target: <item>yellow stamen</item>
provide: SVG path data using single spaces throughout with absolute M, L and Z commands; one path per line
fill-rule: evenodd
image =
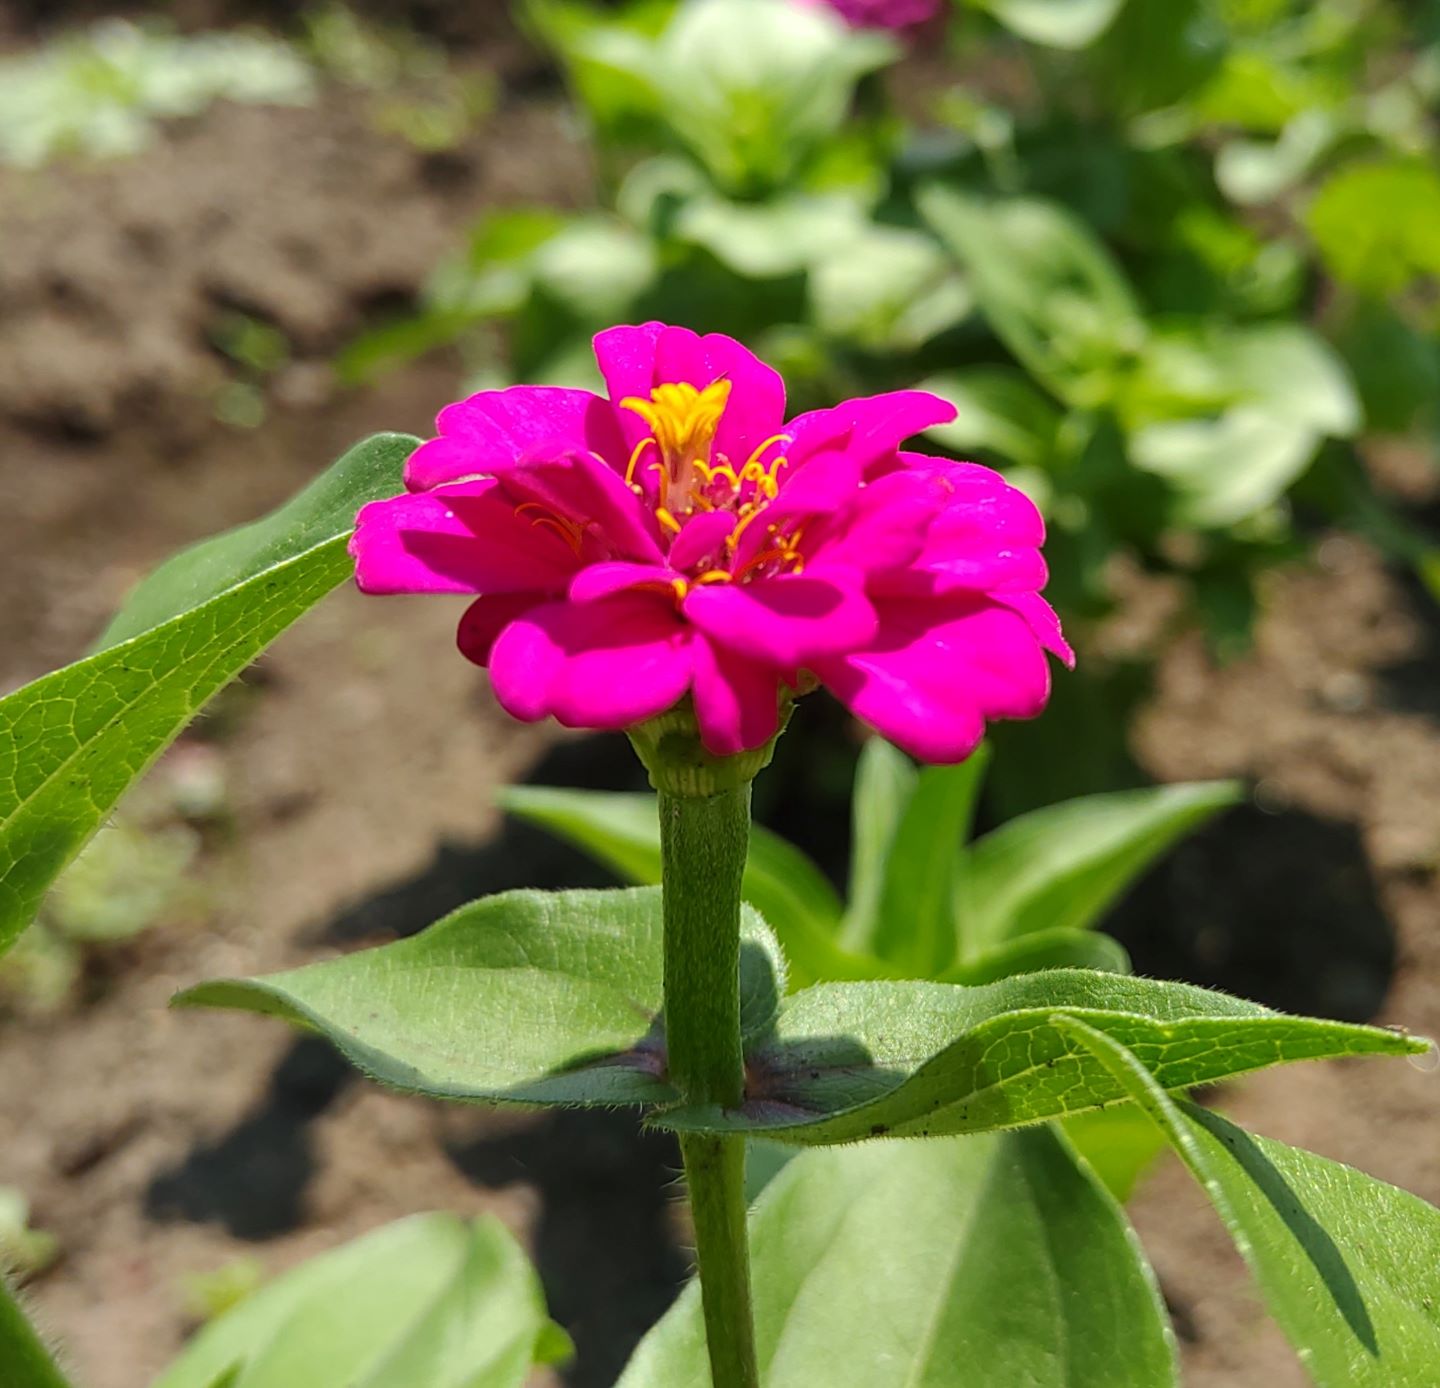
M 626 485 L 633 485 L 633 476 L 640 457 L 646 448 L 654 444 L 655 440 L 648 436 L 639 441 L 633 450 L 628 461 L 625 476 Z
M 695 459 L 692 465 L 706 483 L 711 482 L 716 476 L 720 476 L 730 484 L 732 488 L 738 489 L 742 478 L 736 474 L 728 462 L 722 462 L 712 466 L 699 459 Z
M 709 450 L 729 397 L 731 382 L 721 379 L 700 390 L 687 383 L 667 383 L 655 387 L 648 401 L 635 396 L 622 399 L 621 406 L 636 413 L 646 422 L 656 443 L 668 461 L 675 465 L 701 458 L 708 460 Z
M 665 526 L 678 534 L 682 528 L 680 524 L 670 512 L 662 506 L 655 509 L 656 518 Z
M 711 569 L 703 572 L 694 579 L 694 584 L 710 584 L 722 582 L 729 582 L 733 580 L 733 576 L 728 570 Z
M 577 556 L 581 553 L 583 541 L 584 529 L 579 523 L 559 516 L 543 504 L 536 502 L 525 502 L 515 508 L 515 514 L 519 516 L 532 510 L 541 513 L 531 518 L 532 525 L 541 526 L 552 530 L 564 540 Z

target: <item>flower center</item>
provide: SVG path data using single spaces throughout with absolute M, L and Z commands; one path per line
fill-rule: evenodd
M 672 538 L 680 533 L 686 520 L 697 513 L 724 513 L 731 521 L 730 531 L 718 540 L 711 552 L 690 568 L 690 578 L 675 580 L 679 597 L 694 583 L 741 581 L 760 573 L 797 572 L 803 567 L 799 531 L 765 524 L 761 515 L 779 491 L 779 475 L 788 462 L 783 450 L 789 436 L 780 433 L 762 442 L 737 469 L 728 456 L 714 453 L 713 442 L 730 395 L 731 382 L 721 379 L 700 390 L 686 383 L 667 383 L 656 387 L 648 400 L 630 396 L 620 403 L 643 419 L 651 432 L 632 450 L 625 480 L 638 495 L 651 497 L 657 519 Z M 746 544 L 744 558 L 738 552 L 747 529 L 759 521 L 767 538 L 763 545 Z M 637 474 L 655 476 L 652 493 L 637 478 Z
M 631 396 L 623 400 L 621 406 L 638 414 L 650 428 L 651 436 L 646 442 L 656 445 L 673 482 L 682 482 L 680 474 L 698 459 L 708 460 L 713 440 L 730 394 L 731 382 L 721 379 L 700 390 L 687 383 L 668 383 L 656 386 L 649 400 Z M 640 451 L 646 446 L 643 442 L 632 461 L 632 471 Z

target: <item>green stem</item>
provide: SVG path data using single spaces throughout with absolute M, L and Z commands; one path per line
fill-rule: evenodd
M 690 1104 L 736 1108 L 744 1097 L 744 1074 L 740 1022 L 739 971 L 741 885 L 749 839 L 750 789 L 748 780 L 707 795 L 671 791 L 658 776 L 664 892 L 664 991 L 668 1066 L 671 1081 Z M 681 1146 L 694 1221 L 697 1258 L 713 1388 L 759 1388 L 754 1340 L 744 1186 L 744 1138 L 695 1135 L 682 1138 Z
M 39 1336 L 21 1309 L 2 1272 L 0 1272 L 0 1388 L 70 1388 Z

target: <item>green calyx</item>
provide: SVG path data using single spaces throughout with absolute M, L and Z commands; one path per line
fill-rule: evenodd
M 628 729 L 628 736 L 648 773 L 651 784 L 657 792 L 685 798 L 709 797 L 749 784 L 771 761 L 776 741 L 786 728 L 793 705 L 791 698 L 783 697 L 776 734 L 760 748 L 728 756 L 716 756 L 703 747 L 691 699 L 687 697 L 668 711 Z

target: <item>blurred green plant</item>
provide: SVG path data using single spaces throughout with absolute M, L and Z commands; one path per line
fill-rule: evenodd
M 51 1266 L 60 1255 L 59 1239 L 48 1232 L 31 1228 L 29 1202 L 17 1187 L 0 1185 L 0 1275 L 10 1274 L 22 1281 L 41 1273 Z
M 508 209 L 490 214 L 426 286 L 419 312 L 366 334 L 342 355 L 341 373 L 357 382 L 436 345 L 460 344 L 475 388 L 522 379 L 593 385 L 584 341 L 605 323 L 657 317 L 740 336 L 781 368 L 801 404 L 922 381 L 957 404 L 958 420 L 931 435 L 945 450 L 998 464 L 1037 498 L 1051 523 L 1052 596 L 1071 623 L 1111 610 L 1117 553 L 1179 581 L 1220 652 L 1243 650 L 1255 611 L 1255 575 L 1300 549 L 1293 508 L 1367 532 L 1425 576 L 1435 572 L 1433 540 L 1395 515 L 1367 484 L 1359 459 L 1373 437 L 1403 433 L 1433 452 L 1440 381 L 1433 296 L 1440 211 L 1431 111 L 1440 82 L 1440 48 L 1422 45 L 1402 8 L 1385 0 L 994 0 L 958 7 L 948 33 L 957 86 L 914 64 L 880 75 L 901 53 L 891 38 L 844 29 L 826 11 L 773 0 L 641 0 L 611 8 L 580 0 L 530 0 L 522 13 L 566 73 L 596 149 L 601 210 Z
M 198 833 L 185 824 L 147 825 L 123 818 L 102 829 L 56 882 L 35 921 L 35 925 L 0 962 L 0 1004 L 7 1002 L 21 1011 L 39 1014 L 60 1010 L 73 999 L 89 955 L 138 936 L 183 905 L 193 884 L 190 873 L 201 845 Z
M 307 105 L 315 100 L 322 77 L 371 92 L 373 124 L 429 153 L 453 149 L 470 136 L 493 110 L 496 88 L 490 73 L 456 71 L 444 51 L 403 27 L 369 24 L 338 2 L 303 11 L 296 40 L 245 31 L 176 34 L 160 22 L 111 19 L 62 35 L 29 54 L 0 59 L 0 163 L 33 170 L 67 155 L 101 161 L 135 154 L 153 142 L 159 121 L 197 115 L 219 100 L 264 105 Z
M 118 20 L 110 20 L 59 39 L 33 53 L 0 61 L 0 162 L 33 169 L 65 154 L 108 159 L 135 153 L 152 141 L 157 120 L 195 115 L 219 99 L 254 104 L 304 105 L 314 98 L 314 75 L 293 48 L 277 39 L 237 32 L 183 36 Z
M 493 1217 L 470 1221 L 435 1212 L 402 1219 L 315 1258 L 258 1289 L 254 1288 L 212 1319 L 156 1383 L 154 1388 L 284 1388 L 301 1383 L 311 1388 L 379 1388 L 383 1385 L 423 1384 L 430 1388 L 521 1388 L 533 1365 L 560 1363 L 572 1353 L 567 1335 L 547 1317 L 538 1277 L 512 1236 Z
M 264 1265 L 256 1258 L 247 1256 L 233 1259 L 211 1270 L 186 1274 L 181 1281 L 181 1298 L 186 1315 L 199 1324 L 207 1324 L 232 1310 L 261 1287 L 265 1279 Z

